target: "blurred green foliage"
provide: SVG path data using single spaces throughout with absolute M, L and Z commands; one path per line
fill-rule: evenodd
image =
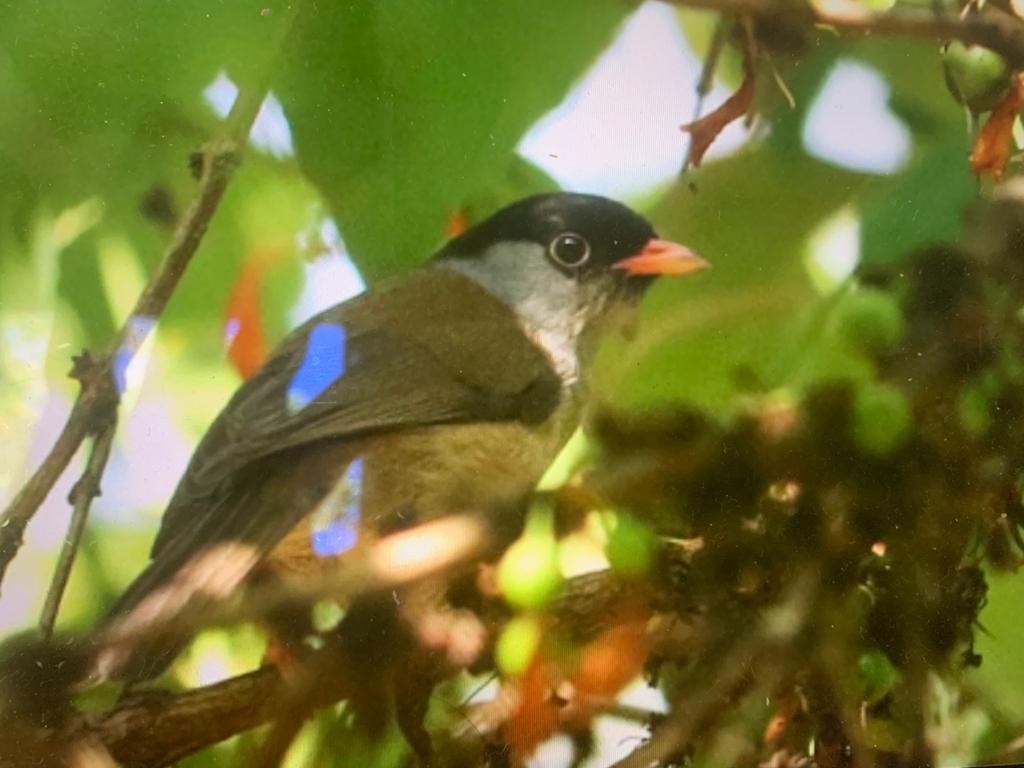
M 308 0 L 292 32 L 272 82 L 294 135 L 295 158 L 250 150 L 164 319 L 154 355 L 161 358 L 159 390 L 174 403 L 178 426 L 193 440 L 237 381 L 225 362 L 222 339 L 225 302 L 246 257 L 266 248 L 287 253 L 265 282 L 262 315 L 273 339 L 284 333 L 299 285 L 303 257 L 295 236 L 315 230 L 325 210 L 334 216 L 356 263 L 370 280 L 421 263 L 442 240 L 450 213 L 463 208 L 477 215 L 554 183 L 514 152 L 523 133 L 560 100 L 611 40 L 632 6 L 618 0 L 373 2 Z M 962 112 L 943 86 L 937 45 L 876 40 L 848 43 L 827 39 L 774 62 L 795 97 L 795 108 L 785 107 L 769 78 L 759 83 L 763 102 L 775 105 L 765 130 L 741 150 L 647 195 L 648 211 L 662 235 L 689 243 L 712 260 L 715 270 L 697 280 L 660 285 L 649 299 L 633 339 L 608 341 L 600 375 L 604 396 L 633 409 L 690 401 L 723 415 L 742 407 L 746 395 L 776 391 L 791 395 L 827 375 L 869 381 L 872 368 L 830 317 L 850 301 L 849 289 L 817 283 L 810 263 L 814 233 L 844 212 L 859 222 L 863 264 L 891 264 L 922 244 L 955 238 L 962 209 L 976 192 L 965 161 L 969 142 Z M 122 3 L 111 0 L 38 0 L 0 3 L 0 430 L 13 436 L 0 458 L 20 467 L 37 411 L 24 409 L 28 391 L 72 391 L 61 377 L 73 349 L 107 342 L 169 238 L 167 218 L 182 210 L 195 190 L 187 159 L 216 129 L 218 119 L 201 94 L 221 72 L 244 86 L 271 56 L 265 45 L 284 16 L 284 0 Z M 891 88 L 890 107 L 912 133 L 913 153 L 906 166 L 889 176 L 850 171 L 808 155 L 800 137 L 806 115 L 832 66 L 844 56 L 876 68 Z M 986 660 L 977 676 L 993 730 L 1024 720 L 1024 674 L 1015 650 L 1024 639 L 1016 610 L 1024 596 L 1019 578 L 996 580 L 979 649 Z M 151 531 L 103 523 L 94 526 L 66 600 L 65 622 L 86 623 L 143 561 Z M 339 754 L 350 764 L 400 765 L 403 746 L 392 738 L 373 757 L 342 707 L 311 724 L 294 750 L 292 765 L 334 765 Z M 14 340 L 27 334 L 46 346 L 45 370 L 22 371 Z M 194 767 L 223 764 L 252 741 L 246 736 L 182 763 Z M 678 20 L 699 52 L 711 34 L 708 14 L 681 12 Z M 255 654 L 252 637 L 225 640 L 232 672 Z M 722 65 L 728 82 L 737 82 L 739 55 L 729 46 Z M 54 552 L 35 552 L 38 583 L 45 583 Z

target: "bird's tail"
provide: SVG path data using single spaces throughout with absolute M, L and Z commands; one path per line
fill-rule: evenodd
M 204 611 L 233 592 L 258 563 L 261 554 L 256 547 L 236 540 L 211 543 L 194 554 L 162 551 L 129 586 L 95 630 L 96 653 L 92 676 L 99 680 L 146 680 L 161 674 L 190 641 L 201 624 Z

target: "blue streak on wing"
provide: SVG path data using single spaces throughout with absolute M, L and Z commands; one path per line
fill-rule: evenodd
M 289 412 L 294 413 L 306 407 L 336 381 L 344 375 L 346 367 L 346 331 L 342 325 L 335 323 L 320 323 L 313 328 L 307 341 L 305 355 L 298 369 L 293 376 L 287 390 L 287 405 Z
M 337 556 L 352 548 L 357 543 L 361 514 L 362 500 L 363 458 L 358 456 L 348 467 L 345 473 L 314 515 L 311 537 L 311 545 L 314 553 L 319 557 Z

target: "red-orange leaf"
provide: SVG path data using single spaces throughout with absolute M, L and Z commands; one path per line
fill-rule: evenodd
M 1013 125 L 1018 114 L 1024 106 L 1024 73 L 1018 73 L 1013 79 L 1011 87 L 1001 103 L 992 110 L 984 126 L 975 140 L 970 156 L 971 170 L 978 176 L 989 174 L 998 180 L 1005 170 L 1011 152 Z
M 774 747 L 780 745 L 790 725 L 799 713 L 802 705 L 800 697 L 796 693 L 790 692 L 779 699 L 775 711 L 764 730 L 763 741 L 767 746 Z
M 641 673 L 646 662 L 650 649 L 646 628 L 646 618 L 641 615 L 623 620 L 606 630 L 582 650 L 577 670 L 571 679 L 578 693 L 584 696 L 605 699 L 612 698 L 627 684 Z
M 225 329 L 228 358 L 243 378 L 248 378 L 261 366 L 267 356 L 267 342 L 261 314 L 260 293 L 266 269 L 284 253 L 280 248 L 255 251 L 247 258 L 231 290 L 225 309 Z
M 650 614 L 642 609 L 634 609 L 622 616 L 596 638 L 569 655 L 562 654 L 550 655 L 542 647 L 522 675 L 506 680 L 501 696 L 508 702 L 510 712 L 504 724 L 503 737 L 518 759 L 525 759 L 543 742 L 561 730 L 577 731 L 588 727 L 594 715 L 620 692 L 622 688 L 641 673 L 650 652 L 647 623 Z
M 691 142 L 689 153 L 690 159 L 694 167 L 699 167 L 706 152 L 717 137 L 731 122 L 744 116 L 750 110 L 754 95 L 755 77 L 752 69 L 748 66 L 744 79 L 738 90 L 716 109 L 695 121 L 681 126 L 681 130 L 690 134 Z
M 503 738 L 520 760 L 525 759 L 542 743 L 557 732 L 560 722 L 559 703 L 553 694 L 557 683 L 557 673 L 551 664 L 538 655 L 524 674 L 513 683 L 513 711 L 504 725 Z

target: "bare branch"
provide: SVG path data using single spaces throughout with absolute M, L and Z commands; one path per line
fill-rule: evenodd
M 72 490 L 69 499 L 73 505 L 72 517 L 41 613 L 39 624 L 44 637 L 51 637 L 63 594 L 67 585 L 81 539 L 84 533 L 93 499 L 101 493 L 100 486 L 102 474 L 108 460 L 117 423 L 112 422 L 95 438 L 86 469 Z
M 0 515 L 0 585 L 22 542 L 25 528 L 85 439 L 111 420 L 120 398 L 116 378 L 118 370 L 122 371 L 154 327 L 202 240 L 236 167 L 260 107 L 268 91 L 276 55 L 270 55 L 258 78 L 250 85 L 241 88 L 220 134 L 205 146 L 197 196 L 183 217 L 166 250 L 161 264 L 143 291 L 130 314 L 102 356 L 71 373 L 81 381 L 82 387 L 68 420 L 52 449 L 35 472 Z M 280 52 L 300 3 L 291 4 L 287 15 L 277 25 L 278 38 L 268 50 Z M 95 474 L 102 475 L 102 465 Z
M 117 708 L 96 721 L 79 721 L 69 732 L 67 739 L 102 743 L 118 763 L 129 768 L 157 768 L 171 764 L 187 755 L 269 721 L 273 718 L 279 702 L 289 689 L 275 667 L 265 667 L 248 674 L 178 694 L 153 693 L 123 701 Z
M 723 658 L 715 666 L 707 687 L 676 703 L 665 723 L 657 729 L 648 742 L 615 764 L 611 768 L 643 768 L 663 765 L 679 756 L 697 735 L 707 732 L 731 708 L 737 697 L 746 692 L 755 680 L 754 671 L 767 666 L 768 644 L 762 640 L 752 643 L 744 643 Z M 778 669 L 774 669 L 768 674 L 781 676 Z
M 891 11 L 875 12 L 852 0 L 820 0 L 813 2 L 798 0 L 669 0 L 676 5 L 760 17 L 794 17 L 812 24 L 827 25 L 843 33 L 878 34 L 939 40 L 957 39 L 967 43 L 982 45 L 1003 54 L 1014 68 L 1024 67 L 1024 22 L 989 3 L 980 11 L 961 17 L 956 14 L 930 8 L 899 5 Z

